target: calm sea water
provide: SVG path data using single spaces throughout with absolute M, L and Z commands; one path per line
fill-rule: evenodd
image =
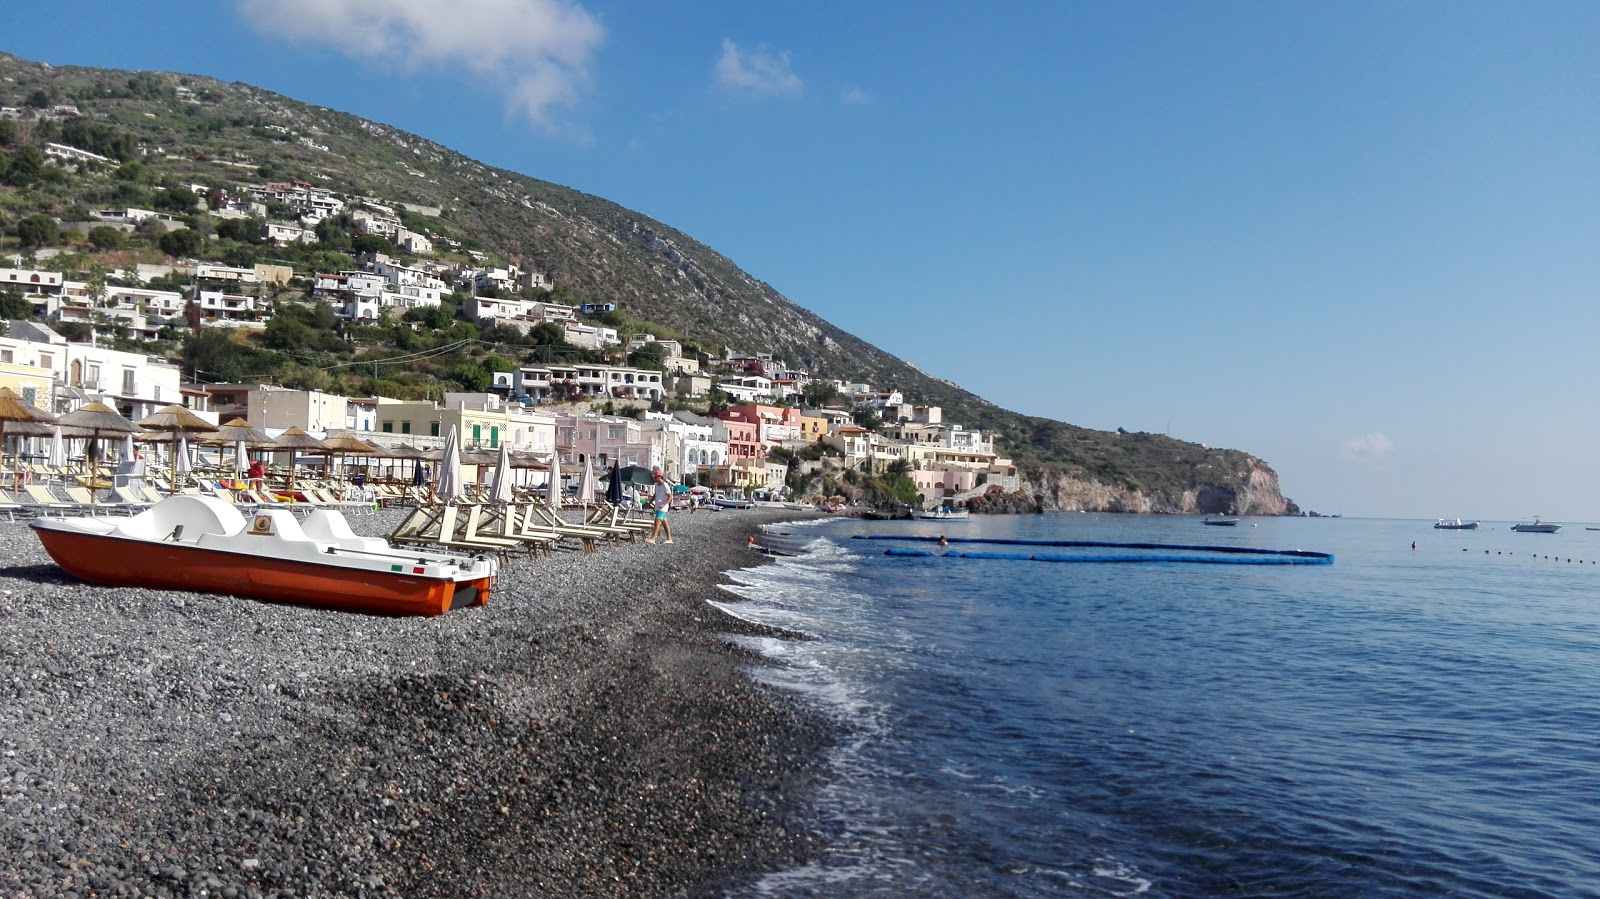
M 813 865 L 769 875 L 734 892 L 739 896 L 1387 896 L 1600 897 L 1600 534 L 1571 522 L 1557 535 L 1519 534 L 1494 521 L 1473 532 L 1434 531 L 1430 521 L 1250 518 L 1237 528 L 1202 527 L 1196 518 L 1066 515 L 978 518 L 968 523 L 834 522 L 779 527 L 809 552 L 743 573 L 720 605 L 739 616 L 807 632 L 812 641 L 750 641 L 774 662 L 757 676 L 797 691 L 839 719 L 845 737 L 827 758 L 828 784 L 807 813 L 830 835 L 828 849 Z M 883 542 L 849 539 L 856 533 L 939 534 L 1234 545 L 1333 552 L 1332 566 L 1120 565 L 888 557 Z

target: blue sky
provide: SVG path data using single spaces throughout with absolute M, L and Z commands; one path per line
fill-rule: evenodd
M 568 3 L 551 0 L 151 0 L 138 4 L 58 2 L 12 13 L 0 49 L 48 63 L 180 71 L 245 82 L 396 126 L 486 162 L 605 197 L 690 233 L 800 304 L 861 337 L 1006 407 L 1096 428 L 1157 431 L 1260 455 L 1302 507 L 1350 516 L 1600 519 L 1600 352 L 1600 5 L 1581 2 L 1240 3 Z

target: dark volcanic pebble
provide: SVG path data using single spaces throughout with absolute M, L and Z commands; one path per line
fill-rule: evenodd
M 757 524 L 797 514 L 763 511 L 675 515 L 674 545 L 627 544 L 510 563 L 489 605 L 432 619 L 371 618 L 210 595 L 85 585 L 56 568 L 23 522 L 0 525 L 0 703 L 0 896 L 328 897 L 703 896 L 767 869 L 805 858 L 814 838 L 785 817 L 806 789 L 831 730 L 823 719 L 747 676 L 759 661 L 724 635 L 768 633 L 704 603 L 731 596 L 718 588 L 722 570 L 759 563 L 743 544 Z M 357 532 L 380 534 L 398 521 L 398 510 L 350 518 Z

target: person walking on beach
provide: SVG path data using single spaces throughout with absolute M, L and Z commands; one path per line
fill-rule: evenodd
M 657 470 L 654 474 L 654 489 L 652 505 L 655 516 L 651 532 L 648 539 L 650 543 L 655 544 L 658 533 L 665 533 L 665 544 L 673 543 L 668 517 L 671 495 L 670 488 L 666 485 L 663 473 Z

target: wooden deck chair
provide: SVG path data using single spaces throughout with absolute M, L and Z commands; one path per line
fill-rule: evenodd
M 516 516 L 516 532 L 519 536 L 552 538 L 557 541 L 570 540 L 578 540 L 585 554 L 592 553 L 604 535 L 595 532 L 565 527 L 551 526 L 538 512 L 534 503 L 524 503 L 517 507 Z
M 470 547 L 474 546 L 497 552 L 508 562 L 510 553 L 514 550 L 523 550 L 531 557 L 537 548 L 529 542 L 514 538 L 494 536 L 483 529 L 483 505 L 474 503 L 465 505 L 465 515 L 459 517 L 458 529 L 455 535 L 457 541 Z
M 539 501 L 526 504 L 525 513 L 528 518 L 535 519 L 532 523 L 538 527 L 576 536 L 588 536 L 596 539 L 613 538 L 625 538 L 631 541 L 636 535 L 632 529 L 570 523 L 563 519 L 545 504 Z
M 478 532 L 492 537 L 516 540 L 527 546 L 532 554 L 539 552 L 550 555 L 562 538 L 554 533 L 525 532 L 522 528 L 522 519 L 515 504 L 486 507 Z
M 473 552 L 492 552 L 503 561 L 508 561 L 509 547 L 467 542 L 460 539 L 461 523 L 458 519 L 458 506 L 448 504 L 439 508 L 431 518 L 410 534 L 395 534 L 390 536 L 390 542 L 406 545 L 430 545 Z

